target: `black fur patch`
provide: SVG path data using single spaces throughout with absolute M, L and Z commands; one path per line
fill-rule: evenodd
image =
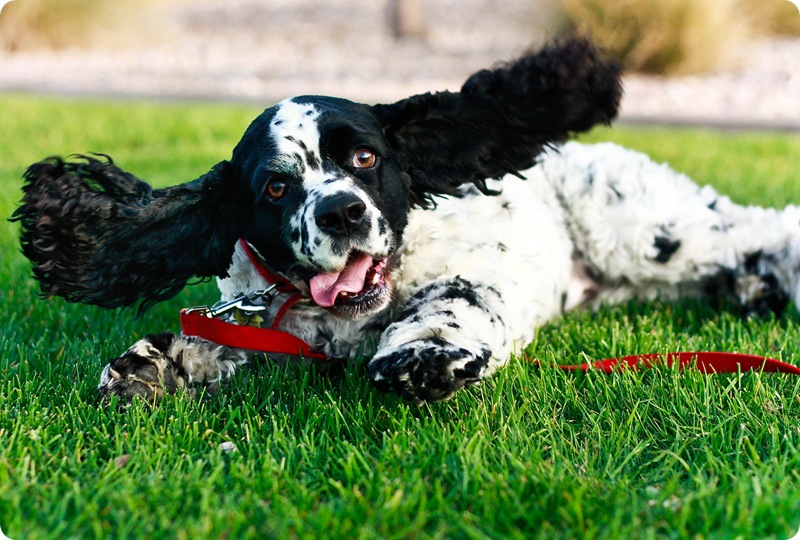
M 312 151 L 306 149 L 305 157 L 309 167 L 313 170 L 319 170 L 321 165 L 319 157 Z
M 320 170 L 320 161 L 316 154 L 308 148 L 304 141 L 299 140 L 292 136 L 286 136 L 285 139 L 298 145 L 304 152 L 306 160 L 305 161 L 312 170 Z M 307 116 L 309 113 L 313 114 L 313 111 L 307 111 Z M 299 160 L 300 155 L 297 155 Z
M 175 340 L 175 335 L 170 332 L 165 332 L 163 333 L 147 335 L 144 339 L 154 347 L 163 355 L 167 355 L 169 349 L 173 344 Z
M 460 278 L 456 278 L 444 288 L 442 292 L 434 297 L 438 300 L 455 300 L 457 299 L 465 301 L 470 306 L 486 311 L 487 309 L 483 300 L 471 286 L 464 280 Z
M 665 237 L 657 236 L 654 241 L 654 246 L 658 252 L 654 259 L 656 261 L 663 264 L 668 263 L 676 251 L 681 247 L 681 240 L 675 240 Z
M 194 277 L 225 276 L 235 244 L 242 230 L 240 203 L 228 162 L 222 162 L 207 174 L 193 182 L 155 191 L 146 183 L 116 167 L 110 159 L 101 160 L 82 156 L 74 161 L 51 158 L 31 166 L 25 174 L 24 198 L 11 219 L 21 224 L 20 240 L 23 252 L 33 265 L 33 272 L 46 296 L 61 296 L 71 302 L 83 302 L 109 308 L 131 305 L 142 299 L 141 308 L 174 296 Z
M 294 162 L 295 162 L 299 170 L 298 171 L 301 176 L 306 173 L 306 162 L 302 158 L 302 157 L 299 153 L 295 153 L 291 155 Z
M 616 114 L 621 94 L 619 65 L 605 58 L 588 40 L 576 38 L 554 43 L 538 52 L 491 70 L 480 71 L 469 78 L 458 93 L 445 92 L 415 96 L 391 105 L 378 105 L 374 112 L 384 127 L 399 166 L 412 176 L 412 202 L 424 206 L 432 205 L 434 194 L 456 195 L 458 186 L 470 182 L 486 193 L 485 178 L 495 178 L 529 168 L 543 148 L 550 143 L 563 140 L 571 133 L 584 131 L 598 123 L 608 123 Z
M 757 274 L 760 261 L 763 255 L 763 251 L 759 250 L 752 253 L 746 254 L 743 261 L 743 267 L 746 273 L 751 274 Z
M 309 232 L 307 224 L 304 219 L 301 224 L 300 236 L 301 240 L 301 249 L 302 253 L 308 256 L 311 256 L 311 252 L 309 242 Z

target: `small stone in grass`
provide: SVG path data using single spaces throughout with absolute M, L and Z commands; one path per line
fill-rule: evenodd
M 226 442 L 223 442 L 218 445 L 218 449 L 223 451 L 225 452 L 229 452 L 236 451 L 237 449 L 235 444 L 234 443 L 229 441 L 224 441 Z

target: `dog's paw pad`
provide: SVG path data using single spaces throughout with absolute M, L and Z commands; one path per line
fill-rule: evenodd
M 368 364 L 369 375 L 375 387 L 382 391 L 397 393 L 405 399 L 417 403 L 445 400 L 451 397 L 458 389 L 476 384 L 484 377 L 490 356 L 490 351 L 484 347 L 475 352 L 454 345 L 440 338 L 430 338 L 411 342 L 395 348 L 381 350 Z

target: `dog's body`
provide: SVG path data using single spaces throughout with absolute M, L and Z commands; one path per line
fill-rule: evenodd
M 619 96 L 616 67 L 599 59 L 585 42 L 560 44 L 505 67 L 473 75 L 460 93 L 418 96 L 393 105 L 369 107 L 333 98 L 308 96 L 287 100 L 268 110 L 251 125 L 229 160 L 193 183 L 157 192 L 108 163 L 47 161 L 29 169 L 25 201 L 15 216 L 23 225 L 23 246 L 46 293 L 109 307 L 170 297 L 193 275 L 217 275 L 224 301 L 269 287 L 246 254 L 239 238 L 275 273 L 292 283 L 304 296 L 280 318 L 280 329 L 299 337 L 331 358 L 369 358 L 369 376 L 377 386 L 416 401 L 444 399 L 490 375 L 531 339 L 536 326 L 572 308 L 641 297 L 694 295 L 723 290 L 734 294 L 746 311 L 780 310 L 797 295 L 797 271 L 800 264 L 800 210 L 792 206 L 783 211 L 743 207 L 638 154 L 610 145 L 586 146 L 574 143 L 541 153 L 545 146 L 614 116 Z M 248 360 L 248 353 L 184 335 L 162 334 L 143 339 L 104 369 L 99 389 L 106 394 L 151 396 L 199 384 L 214 385 Z

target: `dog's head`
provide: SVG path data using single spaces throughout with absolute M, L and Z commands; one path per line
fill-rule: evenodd
M 329 97 L 305 96 L 286 100 L 267 110 L 253 122 L 235 149 L 230 163 L 237 181 L 243 183 L 248 191 L 250 219 L 241 235 L 259 251 L 272 269 L 288 278 L 308 293 L 318 305 L 356 316 L 382 308 L 389 300 L 390 286 L 386 279 L 387 265 L 401 238 L 410 202 L 410 177 L 399 167 L 373 107 Z
M 363 316 L 385 307 L 391 292 L 386 269 L 400 243 L 410 207 L 431 205 L 437 195 L 457 195 L 459 186 L 470 182 L 486 193 L 485 180 L 529 168 L 543 148 L 615 116 L 620 96 L 619 68 L 583 39 L 561 41 L 509 64 L 474 74 L 459 91 L 415 96 L 393 104 L 371 106 L 331 97 L 305 96 L 286 100 L 263 112 L 247 130 L 230 158 L 196 181 L 157 191 L 109 163 L 91 159 L 71 163 L 53 158 L 32 166 L 26 174 L 25 196 L 13 219 L 22 222 L 22 246 L 45 293 L 108 307 L 161 300 L 177 293 L 192 276 L 225 275 L 237 238 L 244 238 L 260 253 L 270 267 L 305 289 L 316 304 L 349 316 Z

